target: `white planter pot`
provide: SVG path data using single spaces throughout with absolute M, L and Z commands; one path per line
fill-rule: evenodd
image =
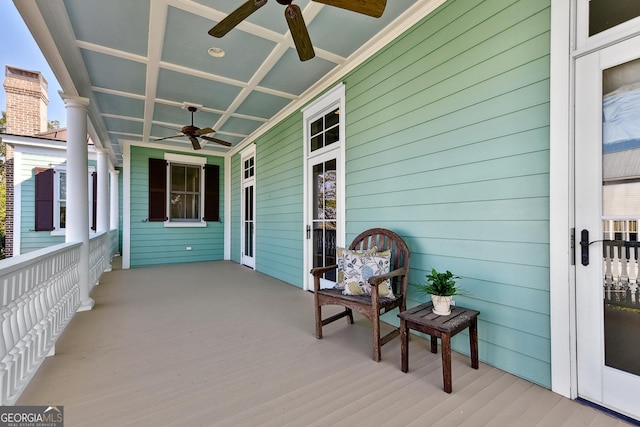
M 431 297 L 433 305 L 433 309 L 432 310 L 434 314 L 441 315 L 447 315 L 451 314 L 450 304 L 452 297 L 450 296 L 442 296 L 432 295 Z

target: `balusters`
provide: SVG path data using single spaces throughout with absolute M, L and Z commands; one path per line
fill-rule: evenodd
M 77 310 L 80 304 L 79 287 L 79 276 L 80 244 L 62 244 L 57 247 L 44 249 L 12 259 L 2 271 L 0 278 L 0 378 L 0 405 L 14 404 L 17 398 L 39 366 L 54 346 L 57 338 Z M 91 241 L 92 256 L 91 260 L 94 282 L 98 281 L 100 276 L 104 270 L 111 253 L 111 242 L 109 233 L 104 233 Z
M 18 258 L 3 271 L 4 276 L 0 276 L 0 330 L 2 334 L 0 338 L 0 405 L 13 404 L 37 368 L 53 346 L 58 336 L 79 306 L 79 287 L 78 280 L 79 244 L 64 244 L 55 250 L 47 249 L 25 256 L 23 262 Z
M 604 242 L 603 245 L 604 270 L 604 275 L 605 287 L 610 288 L 613 284 L 613 274 L 612 270 L 613 258 L 612 254 L 614 249 L 607 243 L 609 242 Z
M 629 268 L 628 275 L 628 281 L 630 286 L 637 283 L 638 273 L 638 251 L 637 247 L 627 247 L 628 255 Z
M 605 240 L 603 243 L 603 273 L 604 297 L 607 302 L 618 305 L 639 308 L 640 300 L 640 295 L 638 283 L 640 272 L 640 263 L 638 254 L 640 246 L 640 243 L 634 241 L 612 240 Z

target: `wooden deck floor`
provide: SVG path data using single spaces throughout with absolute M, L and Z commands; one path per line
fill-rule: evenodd
M 400 371 L 400 339 L 383 346 L 382 363 L 373 362 L 370 355 L 370 323 L 360 316 L 352 327 L 340 321 L 326 327 L 324 340 L 315 340 L 312 294 L 231 262 L 215 262 L 121 270 L 105 273 L 92 295 L 96 302 L 94 311 L 77 313 L 58 342 L 55 356 L 48 358 L 20 399 L 18 405 L 64 405 L 66 426 L 359 426 L 623 426 L 627 423 L 482 363 L 479 370 L 472 370 L 467 357 L 453 353 L 453 394 L 443 393 L 440 356 L 429 353 L 426 339 L 414 338 L 410 345 L 410 370 L 406 375 Z

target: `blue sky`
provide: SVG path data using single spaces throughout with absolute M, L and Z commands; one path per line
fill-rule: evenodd
M 41 71 L 48 83 L 48 95 L 49 101 L 47 119 L 60 121 L 62 127 L 66 127 L 66 113 L 64 104 L 58 93 L 60 87 L 54 75 L 24 22 L 16 9 L 12 0 L 0 0 L 0 55 L 1 79 L 4 83 L 5 73 L 5 66 L 9 65 L 34 71 Z M 6 111 L 6 100 L 4 88 L 0 88 L 0 111 Z

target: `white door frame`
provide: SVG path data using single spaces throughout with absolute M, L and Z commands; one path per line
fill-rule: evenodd
M 594 36 L 587 37 L 588 0 L 551 0 L 550 87 L 550 237 L 550 314 L 551 336 L 551 386 L 553 391 L 566 397 L 574 399 L 578 397 L 577 386 L 575 271 L 571 234 L 575 226 L 574 159 L 575 145 L 574 132 L 575 60 L 588 53 L 638 33 L 640 17 Z
M 340 83 L 328 91 L 311 104 L 303 109 L 303 180 L 304 194 L 303 213 L 304 223 L 300 234 L 303 242 L 303 290 L 313 290 L 313 284 L 309 272 L 312 266 L 310 249 L 307 237 L 307 226 L 311 224 L 311 213 L 309 208 L 310 170 L 310 158 L 316 157 L 335 150 L 339 150 L 336 157 L 337 163 L 337 175 L 338 187 L 336 191 L 337 195 L 336 244 L 340 246 L 345 246 L 345 186 L 345 147 L 346 143 L 345 136 L 346 119 L 345 96 L 345 84 Z M 339 141 L 328 147 L 310 153 L 309 126 L 319 115 L 336 106 L 340 109 Z
M 576 302 L 578 389 L 578 395 L 595 403 L 636 418 L 640 417 L 635 394 L 640 384 L 640 376 L 605 366 L 604 343 L 604 328 L 603 285 L 602 238 L 603 234 L 602 221 L 603 209 L 602 190 L 596 191 L 602 187 L 602 71 L 609 68 L 640 58 L 640 35 L 580 57 L 576 61 L 576 125 L 575 129 L 576 151 L 576 242 L 582 229 L 589 230 L 589 240 L 594 243 L 589 247 L 590 259 L 589 265 L 583 266 L 580 262 L 580 251 L 576 247 Z
M 241 152 L 241 162 L 240 166 L 241 182 L 240 213 L 240 246 L 241 252 L 240 256 L 242 264 L 255 269 L 256 247 L 256 177 L 255 146 L 253 144 Z M 253 189 L 252 197 L 253 215 L 253 240 L 252 238 L 253 256 L 245 256 L 245 188 L 252 185 Z M 244 162 L 250 158 L 254 158 L 253 169 L 253 175 L 245 179 L 245 169 Z

